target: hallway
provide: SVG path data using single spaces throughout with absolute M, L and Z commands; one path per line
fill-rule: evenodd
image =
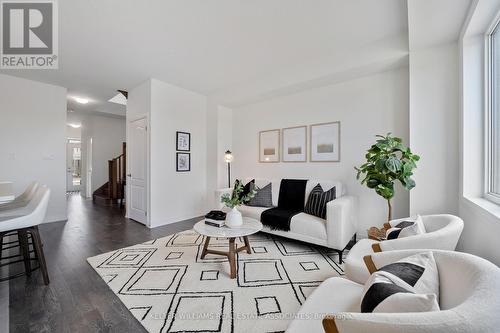
M 34 272 L 31 278 L 21 277 L 4 283 L 9 283 L 9 332 L 144 332 L 143 327 L 138 323 L 87 262 L 86 258 L 102 253 L 154 239 L 191 228 L 197 219 L 177 223 L 153 229 L 149 229 L 136 222 L 123 218 L 123 213 L 119 208 L 94 205 L 91 200 L 85 200 L 79 194 L 68 195 L 68 221 L 41 225 L 40 229 L 51 281 L 49 286 L 44 286 L 40 272 Z

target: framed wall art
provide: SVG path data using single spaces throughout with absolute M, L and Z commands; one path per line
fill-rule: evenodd
M 179 172 L 186 172 L 191 171 L 190 153 L 187 153 L 177 152 L 176 161 L 176 171 Z
M 177 131 L 176 134 L 176 150 L 179 151 L 190 151 L 191 145 L 190 138 L 191 134 L 190 133 Z
M 280 161 L 280 129 L 274 130 L 261 131 L 259 134 L 259 162 L 264 163 L 275 163 Z
M 282 148 L 283 146 L 282 155 L 282 162 L 307 162 L 307 126 L 297 126 L 299 127 L 284 128 L 282 131 Z
M 316 124 L 310 126 L 310 162 L 340 162 L 340 121 L 335 122 Z

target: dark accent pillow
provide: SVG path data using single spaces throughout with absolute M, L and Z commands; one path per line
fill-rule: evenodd
M 247 204 L 248 206 L 263 207 L 271 207 L 273 206 L 272 199 L 272 183 L 269 183 L 269 184 L 259 189 L 255 188 L 255 185 L 252 185 L 252 190 L 256 190 L 256 193 L 254 197 L 250 199 L 250 200 Z
M 282 179 L 280 183 L 280 188 L 278 202 L 278 207 L 285 210 L 294 211 L 304 211 L 305 193 L 307 180 L 295 179 Z
M 336 186 L 332 187 L 329 191 L 324 192 L 319 182 L 312 190 L 309 195 L 304 211 L 305 213 L 319 217 L 326 220 L 326 211 L 327 203 L 335 199 L 336 199 Z
M 401 231 L 405 228 L 413 225 L 416 222 L 408 221 L 404 221 L 402 222 L 401 222 L 394 227 L 392 228 L 397 228 L 399 229 L 394 229 L 389 232 L 389 229 L 387 232 L 386 238 L 387 240 L 396 239 L 398 238 Z
M 255 179 L 253 179 L 250 181 L 245 185 L 244 186 L 243 190 L 239 195 L 239 199 L 240 199 L 249 194 L 255 184 Z M 237 188 L 236 187 L 239 183 L 243 183 L 240 180 L 236 179 L 235 183 L 233 188 Z M 233 194 L 234 196 L 234 191 Z

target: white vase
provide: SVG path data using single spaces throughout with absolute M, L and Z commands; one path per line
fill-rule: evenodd
M 238 211 L 236 207 L 235 207 L 230 211 L 228 212 L 226 216 L 225 225 L 231 228 L 234 228 L 242 226 L 243 224 L 242 214 Z

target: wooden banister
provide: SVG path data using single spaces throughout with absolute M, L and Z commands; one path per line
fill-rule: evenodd
M 112 199 L 124 199 L 124 187 L 126 180 L 126 143 L 124 142 L 122 146 L 122 154 L 108 161 L 108 170 L 109 176 L 108 185 L 109 197 Z

